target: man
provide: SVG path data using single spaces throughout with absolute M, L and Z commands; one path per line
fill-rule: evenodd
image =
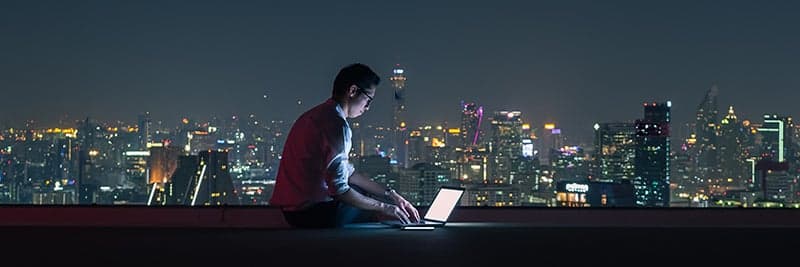
M 296 120 L 289 133 L 284 148 L 270 205 L 281 207 L 286 221 L 294 227 L 341 227 L 349 223 L 357 222 L 362 211 L 371 211 L 401 220 L 406 223 L 419 221 L 418 211 L 411 204 L 395 191 L 373 181 L 369 178 L 355 172 L 348 155 L 351 148 L 351 131 L 347 119 L 356 118 L 368 110 L 380 79 L 368 66 L 361 64 L 352 64 L 341 69 L 335 79 L 331 98 L 307 111 Z M 392 204 L 375 199 L 376 196 L 390 200 Z

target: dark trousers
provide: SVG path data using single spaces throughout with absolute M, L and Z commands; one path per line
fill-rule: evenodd
M 284 219 L 292 226 L 300 228 L 341 228 L 347 224 L 367 222 L 375 221 L 375 213 L 362 210 L 351 205 L 337 200 L 318 203 L 304 210 L 298 211 L 283 211 Z M 354 189 L 364 194 L 363 190 L 351 185 L 351 190 Z

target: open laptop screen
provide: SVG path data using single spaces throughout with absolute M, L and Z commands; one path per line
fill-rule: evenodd
M 441 188 L 439 192 L 431 205 L 424 218 L 426 220 L 438 221 L 442 222 L 446 222 L 449 216 L 454 208 L 458 203 L 464 190 L 445 188 Z

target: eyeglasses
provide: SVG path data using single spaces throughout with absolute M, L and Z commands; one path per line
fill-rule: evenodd
M 359 87 L 358 91 L 368 98 L 368 100 L 365 106 L 365 107 L 369 107 L 373 99 L 373 97 L 368 94 L 365 89 Z

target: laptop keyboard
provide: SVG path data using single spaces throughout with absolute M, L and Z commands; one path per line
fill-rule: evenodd
M 420 222 L 414 223 L 403 224 L 401 221 L 397 220 L 392 220 L 394 221 L 384 221 L 383 223 L 391 225 L 406 226 L 415 226 L 434 225 L 438 225 L 438 223 L 428 222 L 427 223 L 423 220 L 420 220 Z

